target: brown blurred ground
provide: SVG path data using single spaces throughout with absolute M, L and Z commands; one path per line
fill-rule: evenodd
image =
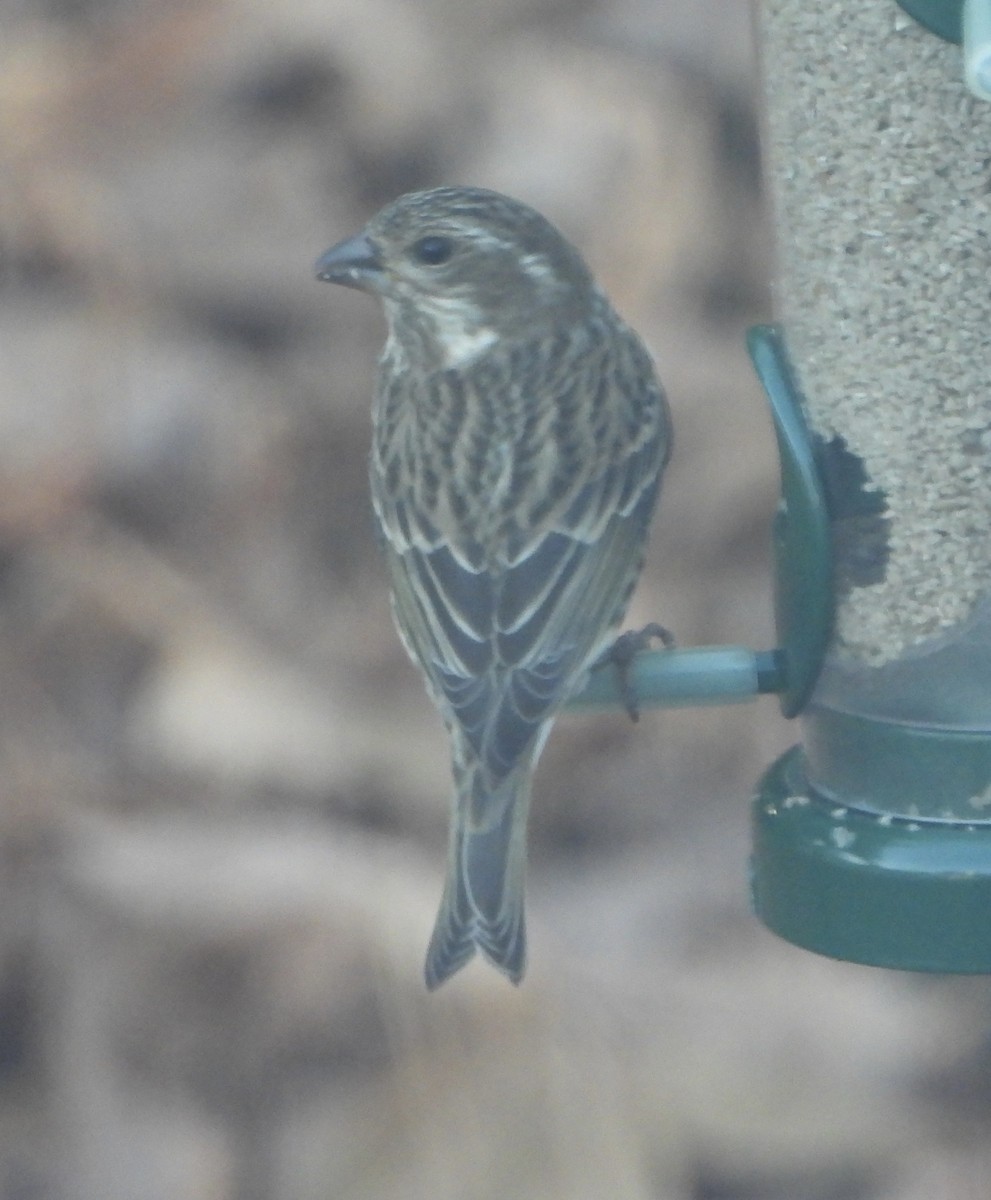
M 563 719 L 541 766 L 532 832 L 531 973 L 519 993 L 479 966 L 428 998 L 419 973 L 442 876 L 448 773 L 439 726 L 393 633 L 366 502 L 367 401 L 383 327 L 370 302 L 314 284 L 314 257 L 400 191 L 452 181 L 499 187 L 540 207 L 580 244 L 621 310 L 654 348 L 676 414 L 677 446 L 634 619 L 662 618 L 683 643 L 771 644 L 767 541 L 777 477 L 769 426 L 741 346 L 743 329 L 768 315 L 769 235 L 759 196 L 752 52 L 745 1 L 347 0 L 10 0 L 0 16 L 0 880 L 0 1197 L 16 1200 L 487 1200 L 491 1196 L 560 1200 L 981 1200 L 991 1194 L 984 984 L 917 980 L 819 960 L 773 940 L 746 913 L 747 802 L 760 770 L 795 737 L 771 704 L 646 716 L 635 730 L 621 717 Z

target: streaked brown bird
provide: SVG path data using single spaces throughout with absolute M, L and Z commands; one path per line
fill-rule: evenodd
M 426 984 L 433 990 L 479 951 L 516 983 L 525 970 L 524 885 L 527 819 L 533 770 L 556 714 L 612 644 L 642 566 L 645 542 L 671 440 L 667 406 L 648 353 L 599 288 L 577 250 L 540 213 L 502 194 L 469 187 L 446 187 L 403 195 L 372 218 L 363 233 L 335 245 L 317 262 L 317 278 L 370 292 L 383 302 L 389 330 L 377 381 L 370 474 L 373 504 L 390 573 L 396 626 L 450 732 L 455 786 L 446 885 L 426 961 Z

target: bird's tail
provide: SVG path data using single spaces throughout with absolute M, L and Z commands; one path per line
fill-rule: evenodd
M 425 976 L 428 988 L 433 990 L 461 968 L 479 951 L 514 983 L 518 983 L 524 974 L 526 954 L 524 902 L 527 812 L 529 804 L 529 771 L 515 773 L 489 801 L 490 810 L 498 814 L 495 821 L 484 826 L 474 825 L 469 814 L 470 805 L 463 796 L 457 799 L 451 826 L 446 882 L 439 912 L 427 954 Z

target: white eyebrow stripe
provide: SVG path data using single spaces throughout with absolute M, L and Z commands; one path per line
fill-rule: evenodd
M 553 275 L 553 271 L 547 259 L 543 254 L 532 253 L 521 256 L 520 263 L 525 272 L 535 279 L 548 279 Z

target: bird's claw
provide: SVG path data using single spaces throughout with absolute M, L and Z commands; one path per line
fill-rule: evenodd
M 640 711 L 630 675 L 632 663 L 639 654 L 649 649 L 652 641 L 659 640 L 665 649 L 672 649 L 676 643 L 674 637 L 668 629 L 656 622 L 651 622 L 638 630 L 630 630 L 619 635 L 600 661 L 613 664 L 617 671 L 619 690 L 625 709 L 634 723 L 638 722 Z

